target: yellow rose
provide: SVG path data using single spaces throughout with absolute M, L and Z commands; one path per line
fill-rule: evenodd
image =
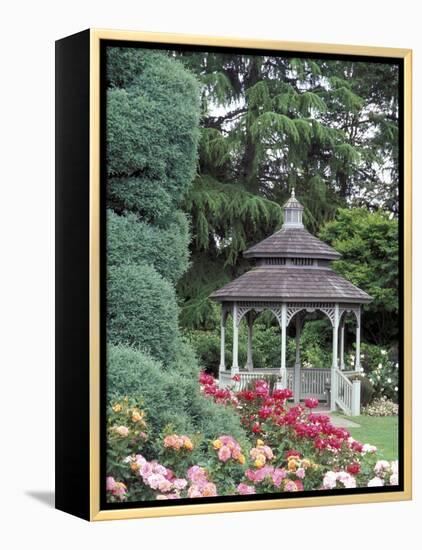
M 258 439 L 256 445 L 256 447 L 261 447 L 265 445 L 264 441 L 263 441 L 260 439 Z
M 193 444 L 191 440 L 189 439 L 188 439 L 184 441 L 184 447 L 188 450 L 190 451 L 193 450 Z
M 305 469 L 309 467 L 311 464 L 311 462 L 307 459 L 303 459 L 302 464 L 302 465 Z
M 220 449 L 222 446 L 222 442 L 218 439 L 217 439 L 213 441 L 213 448 L 216 450 Z
M 264 460 L 257 458 L 254 463 L 255 467 L 259 469 L 260 468 L 262 468 L 265 464 L 265 457 Z
M 138 422 L 142 420 L 143 416 L 139 411 L 135 410 L 132 413 L 132 421 L 134 422 Z
M 295 460 L 289 460 L 288 465 L 288 470 L 293 472 L 296 471 L 297 467 L 297 464 Z
M 140 466 L 139 465 L 137 462 L 132 462 L 130 467 L 133 472 L 137 472 L 138 471 Z
M 242 465 L 245 464 L 245 456 L 242 454 L 240 454 L 238 458 L 238 462 Z
M 116 413 L 118 413 L 122 411 L 122 405 L 120 403 L 116 403 L 112 408 L 112 410 Z

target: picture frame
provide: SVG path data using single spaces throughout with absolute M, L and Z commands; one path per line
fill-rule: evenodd
M 412 242 L 412 128 L 412 51 L 407 49 L 242 39 L 95 29 L 89 29 L 56 42 L 56 508 L 90 521 L 240 511 L 406 500 L 412 496 L 411 324 L 412 288 L 411 270 Z M 361 61 L 397 64 L 399 86 L 398 155 L 398 235 L 399 367 L 398 402 L 399 483 L 394 487 L 362 487 L 309 492 L 212 496 L 202 499 L 186 498 L 150 501 L 107 501 L 105 482 L 107 475 L 107 429 L 106 360 L 109 335 L 106 321 L 108 268 L 105 259 L 108 253 L 106 237 L 107 167 L 107 122 L 105 111 L 107 80 L 105 69 L 107 47 L 244 53 L 251 56 L 266 55 L 330 60 L 353 59 Z M 220 298 L 224 309 L 230 303 L 230 313 L 236 318 L 239 304 L 259 311 L 264 299 L 274 309 L 274 299 L 257 294 L 235 294 L 233 300 Z M 301 203 L 290 204 L 291 223 L 302 224 Z M 308 313 L 325 307 L 311 293 L 306 302 Z M 221 376 L 234 386 L 242 376 L 233 369 Z M 339 302 L 333 312 L 333 327 L 338 331 Z M 349 297 L 345 310 L 351 311 L 358 302 Z M 280 307 L 280 316 L 286 316 L 294 300 L 290 300 L 290 306 Z M 360 354 L 357 340 L 353 345 L 358 363 Z M 305 256 L 299 253 L 292 255 L 304 262 Z M 333 347 L 332 353 L 337 363 L 338 349 Z M 280 325 L 286 334 L 286 321 Z M 331 392 L 336 387 L 331 377 Z M 256 257 L 268 257 L 267 252 Z M 353 375 L 348 384 L 353 387 Z

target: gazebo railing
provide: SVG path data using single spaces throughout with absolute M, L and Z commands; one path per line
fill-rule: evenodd
M 326 400 L 328 397 L 328 390 L 331 384 L 331 369 L 313 368 L 301 369 L 300 374 L 301 379 L 300 390 L 300 398 L 303 399 L 311 397 L 314 397 L 320 400 Z
M 311 369 L 301 369 L 300 375 L 301 383 L 301 393 L 300 398 L 302 399 L 310 397 L 314 397 L 322 401 L 327 400 L 328 396 L 327 390 L 331 381 L 331 369 L 309 368 Z M 252 371 L 240 370 L 238 374 L 241 379 L 235 383 L 232 379 L 232 375 L 229 370 L 220 372 L 219 383 L 220 387 L 234 386 L 237 391 L 245 389 L 252 381 L 271 376 L 278 376 L 281 370 L 277 368 L 263 369 L 259 368 Z M 294 392 L 294 382 L 295 372 L 293 367 L 287 367 L 287 387 Z
M 335 373 L 335 380 L 336 394 L 335 401 L 338 406 L 346 415 L 355 416 L 360 414 L 360 399 L 361 383 L 359 379 L 351 380 L 347 377 L 357 373 L 352 371 L 347 373 L 336 368 Z

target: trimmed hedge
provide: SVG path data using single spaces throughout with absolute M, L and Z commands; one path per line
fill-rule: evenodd
M 135 176 L 139 182 L 148 186 L 154 184 L 163 188 L 171 197 L 175 203 L 179 202 L 194 177 L 196 168 L 197 148 L 199 137 L 199 85 L 195 78 L 176 61 L 156 52 L 138 50 L 133 52 L 132 63 L 141 67 L 142 71 L 123 88 L 112 88 L 107 91 L 107 163 L 109 176 Z M 125 186 L 115 186 L 113 192 L 115 197 L 128 205 Z M 133 202 L 133 187 L 130 193 Z M 125 54 L 126 59 L 131 55 Z
M 108 342 L 115 344 L 121 343 L 137 347 L 146 351 L 154 358 L 167 362 L 174 356 L 179 335 L 178 324 L 178 311 L 174 287 L 168 282 L 151 266 L 144 264 L 134 265 L 110 266 L 108 270 L 107 299 L 108 316 L 107 329 Z
M 127 210 L 135 212 L 142 221 L 159 225 L 165 227 L 168 223 L 168 219 L 171 215 L 174 205 L 171 197 L 165 189 L 154 182 L 135 177 L 121 177 L 119 178 L 109 178 L 107 190 L 108 194 L 108 204 L 120 213 Z
M 128 264 L 139 264 L 148 262 L 165 278 L 175 284 L 189 267 L 189 224 L 185 214 L 179 211 L 172 215 L 171 220 L 166 229 L 139 221 L 134 214 L 120 216 L 109 210 L 107 218 L 107 239 L 108 265 L 113 266 Z

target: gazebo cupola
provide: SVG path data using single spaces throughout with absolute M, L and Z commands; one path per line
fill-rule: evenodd
M 304 228 L 302 219 L 304 208 L 295 197 L 295 191 L 293 187 L 291 194 L 291 196 L 285 204 L 283 208 L 284 212 L 284 222 L 283 227 L 287 229 L 290 228 Z
M 292 190 L 290 197 L 284 205 L 284 223 L 280 230 L 245 251 L 244 256 L 255 263 L 253 268 L 215 292 L 210 296 L 222 304 L 221 336 L 220 384 L 226 385 L 234 374 L 239 374 L 243 387 L 246 382 L 269 373 L 253 368 L 252 330 L 255 318 L 262 310 L 270 310 L 277 318 L 281 331 L 281 353 L 280 368 L 269 369 L 278 373 L 280 386 L 293 388 L 296 400 L 312 395 L 319 398 L 326 394 L 325 386 L 330 387 L 330 406 L 333 411 L 338 406 L 348 414 L 356 413 L 358 390 L 345 374 L 344 349 L 344 331 L 346 314 L 352 314 L 356 322 L 356 333 L 354 374 L 360 371 L 360 337 L 361 305 L 372 301 L 370 296 L 331 269 L 331 262 L 342 257 L 337 251 L 308 232 L 303 224 L 303 207 Z M 327 316 L 333 328 L 333 342 L 331 367 L 324 369 L 313 369 L 313 379 L 308 379 L 312 369 L 301 369 L 300 350 L 300 334 L 306 315 L 317 310 Z M 247 319 L 248 333 L 248 351 L 245 369 L 241 371 L 238 361 L 238 329 L 243 316 Z M 286 363 L 286 331 L 294 318 L 296 329 L 296 358 L 293 372 L 288 370 Z M 229 313 L 233 318 L 233 351 L 230 372 L 225 367 L 225 326 Z

